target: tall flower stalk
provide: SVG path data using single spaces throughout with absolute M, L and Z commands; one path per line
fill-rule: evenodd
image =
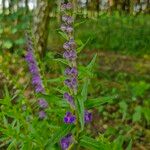
M 69 3 L 63 3 L 61 6 L 61 10 L 63 14 L 62 17 L 62 22 L 63 22 L 60 28 L 67 36 L 67 40 L 68 39 L 63 45 L 64 51 L 63 56 L 68 62 L 68 67 L 66 68 L 64 73 L 67 78 L 64 82 L 65 86 L 69 87 L 68 88 L 68 91 L 65 92 L 63 97 L 70 105 L 70 111 L 66 112 L 66 114 L 64 118 L 64 123 L 69 124 L 75 124 L 79 129 L 79 119 L 78 119 L 76 107 L 75 102 L 75 98 L 78 93 L 78 78 L 77 59 L 77 53 L 76 48 L 77 46 L 74 37 L 74 29 L 73 24 L 74 26 L 73 10 L 73 6 L 71 2 L 67 2 Z M 73 142 L 73 135 L 70 133 L 60 140 L 60 144 L 62 149 L 65 150 L 69 149 Z M 92 114 L 89 112 L 85 110 L 84 115 L 84 122 L 87 123 L 91 121 L 92 119 Z M 78 132 L 76 135 L 78 136 Z M 79 131 L 80 130 L 76 131 L 79 132 Z
M 35 59 L 34 55 L 33 44 L 31 39 L 27 34 L 26 37 L 26 43 L 27 51 L 25 57 L 25 59 L 28 64 L 29 70 L 32 76 L 32 84 L 34 88 L 36 93 L 45 93 L 45 89 L 43 85 L 39 70 L 36 59 Z M 37 104 L 38 102 L 39 109 L 39 113 L 38 111 L 39 117 L 40 119 L 44 119 L 46 116 L 46 115 L 45 111 L 48 106 L 48 104 L 46 100 L 42 98 L 39 98 Z

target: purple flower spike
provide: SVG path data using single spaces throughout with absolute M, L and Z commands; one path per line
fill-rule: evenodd
M 73 97 L 70 95 L 68 95 L 70 94 L 66 92 L 65 94 L 64 92 L 64 99 L 66 99 L 69 103 L 70 105 L 74 107 L 75 106 Z
M 38 103 L 41 109 L 42 108 L 47 108 L 48 106 L 48 105 L 47 101 L 43 99 L 39 99 L 38 102 Z
M 92 113 L 87 111 L 85 111 L 84 117 L 85 123 L 88 123 L 92 121 Z
M 46 114 L 43 110 L 39 112 L 39 117 L 40 119 L 44 119 L 46 116 Z
M 64 118 L 64 122 L 68 124 L 73 124 L 75 122 L 76 118 L 74 115 L 73 116 L 71 112 L 67 112 Z
M 71 144 L 72 144 L 73 140 L 72 134 L 69 134 L 67 135 L 61 139 L 60 143 L 62 150 L 67 150 Z

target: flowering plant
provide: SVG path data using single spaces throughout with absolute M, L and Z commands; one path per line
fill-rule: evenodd
M 0 142 L 0 148 L 5 146 L 9 149 L 34 150 L 34 149 L 49 150 L 53 149 L 56 150 L 60 149 L 64 150 L 75 149 L 77 150 L 83 147 L 87 149 L 93 150 L 97 150 L 101 149 L 106 150 L 112 149 L 111 148 L 110 144 L 99 140 L 93 139 L 87 131 L 86 133 L 86 127 L 90 126 L 90 122 L 92 122 L 92 108 L 100 105 L 110 101 L 110 98 L 100 100 L 102 98 L 90 99 L 88 97 L 88 87 L 91 79 L 94 75 L 92 72 L 96 59 L 97 55 L 95 55 L 91 61 L 87 66 L 83 66 L 77 62 L 77 60 L 81 51 L 87 43 L 83 44 L 79 44 L 75 37 L 75 27 L 79 25 L 75 23 L 73 13 L 73 7 L 72 3 L 68 2 L 61 5 L 62 15 L 62 24 L 59 32 L 66 40 L 63 46 L 64 51 L 62 55 L 63 58 L 55 58 L 51 56 L 51 60 L 50 61 L 54 62 L 59 61 L 66 65 L 62 76 L 55 79 L 46 79 L 46 77 L 42 77 L 41 71 L 39 68 L 39 63 L 35 56 L 34 41 L 28 35 L 26 40 L 27 42 L 27 50 L 25 55 L 25 59 L 27 63 L 31 77 L 31 82 L 34 89 L 34 95 L 32 92 L 32 100 L 30 101 L 23 94 L 24 90 L 18 94 L 14 96 L 9 95 L 8 89 L 5 87 L 5 95 L 4 99 L 0 103 L 2 114 L 0 111 L 0 126 L 2 121 L 2 127 L 0 127 L 0 134 L 2 138 L 3 143 Z M 51 84 L 54 80 L 57 81 L 57 87 L 53 87 L 52 83 L 48 88 L 46 83 L 50 82 Z M 62 87 L 62 82 L 64 84 Z

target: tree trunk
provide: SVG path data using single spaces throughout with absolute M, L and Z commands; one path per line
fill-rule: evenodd
M 2 0 L 3 12 L 4 14 L 5 12 L 6 7 L 5 4 L 5 0 Z
M 33 28 L 35 39 L 35 45 L 36 49 L 41 57 L 45 56 L 47 48 L 47 43 L 49 31 L 48 26 L 49 28 L 49 22 L 50 16 L 49 18 L 50 10 L 52 9 L 54 2 L 50 2 L 49 0 L 38 0 L 37 2 L 37 6 L 34 19 L 34 23 Z
M 26 13 L 29 11 L 28 0 L 25 0 L 25 3 Z
M 9 12 L 12 13 L 13 4 L 12 0 L 9 0 Z
M 96 3 L 97 16 L 99 16 L 100 4 L 100 0 L 97 0 Z

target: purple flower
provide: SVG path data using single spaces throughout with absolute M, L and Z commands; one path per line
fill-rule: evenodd
M 73 5 L 72 7 L 72 3 L 68 2 L 70 3 L 64 4 L 61 5 L 61 10 L 64 11 L 67 9 L 68 10 L 72 9 Z
M 29 63 L 34 63 L 35 61 L 33 55 L 34 54 L 30 51 L 28 51 L 25 57 L 25 60 Z
M 62 21 L 63 21 L 68 24 L 74 23 L 73 22 L 73 17 L 67 15 L 63 15 L 65 16 L 62 16 Z
M 76 46 L 76 44 L 73 38 L 71 38 L 68 43 L 69 44 L 71 48 L 75 48 Z
M 75 122 L 76 118 L 74 115 L 73 116 L 71 112 L 67 112 L 64 118 L 64 122 L 68 124 L 71 124 Z
M 66 9 L 68 10 L 72 9 L 73 6 L 71 2 L 70 2 L 66 4 Z
M 40 119 L 44 119 L 46 116 L 46 114 L 42 109 L 39 113 L 39 117 Z
M 92 113 L 87 111 L 88 110 L 85 110 L 84 117 L 85 123 L 88 123 L 92 121 Z
M 37 93 L 44 93 L 45 91 L 43 86 L 41 85 L 43 84 L 37 84 L 35 87 L 36 94 Z
M 77 76 L 78 74 L 78 72 L 76 68 L 75 67 L 69 68 L 69 67 L 65 70 L 65 74 L 68 75 L 73 76 Z
M 67 27 L 66 25 L 66 32 L 70 33 L 73 32 L 73 27 L 68 25 Z
M 62 21 L 66 22 L 68 19 L 68 15 L 63 15 L 62 17 Z
M 67 135 L 61 139 L 60 143 L 62 150 L 67 150 L 70 145 L 72 144 L 73 140 L 72 134 L 69 134 Z
M 69 42 L 65 42 L 67 43 L 64 43 L 63 47 L 64 49 L 69 50 L 70 49 L 70 45 Z
M 60 28 L 63 32 L 65 32 L 67 28 L 68 27 L 64 24 L 62 24 Z
M 67 20 L 65 21 L 69 24 L 73 23 L 74 19 L 73 21 L 73 17 L 69 16 L 68 16 Z
M 70 88 L 72 88 L 72 89 L 77 87 L 77 79 L 75 78 L 70 78 L 72 79 L 67 79 L 63 82 Z
M 36 64 L 32 63 L 29 65 L 29 69 L 32 74 L 38 74 L 38 69 Z
M 65 94 L 64 92 L 64 99 L 66 99 L 69 103 L 70 105 L 74 107 L 75 106 L 73 97 L 70 95 L 68 95 L 70 94 L 66 92 Z
M 62 4 L 61 7 L 61 8 L 62 11 L 66 10 L 67 5 L 66 4 Z
M 37 75 L 34 75 L 32 78 L 32 83 L 33 85 L 37 85 L 42 84 L 42 82 L 40 77 L 37 73 Z
M 71 50 L 69 51 L 65 51 L 63 55 L 64 57 L 65 58 L 71 61 L 71 60 L 75 60 L 77 56 L 76 51 L 75 50 Z
M 42 108 L 47 108 L 48 106 L 48 105 L 47 101 L 43 99 L 39 99 L 38 102 L 38 103 L 41 109 Z

